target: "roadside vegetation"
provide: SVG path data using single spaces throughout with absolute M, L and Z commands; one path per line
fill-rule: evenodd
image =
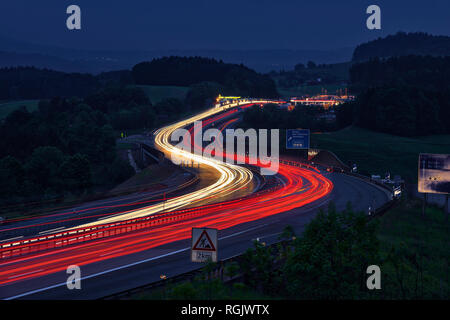
M 121 194 L 122 193 L 129 192 L 130 190 L 135 191 L 147 191 L 153 189 L 157 190 L 167 186 L 163 184 L 165 180 L 176 175 L 179 175 L 183 173 L 183 169 L 176 166 L 168 162 L 160 164 L 151 164 L 146 167 L 141 171 L 122 183 L 118 185 L 108 192 L 109 195 Z
M 154 104 L 161 102 L 164 100 L 174 98 L 179 100 L 184 101 L 188 92 L 190 88 L 181 86 L 170 86 L 148 85 L 131 85 L 129 86 L 141 89 L 146 94 L 150 101 Z
M 272 98 L 276 98 L 278 95 L 275 84 L 269 76 L 260 74 L 240 64 L 225 63 L 214 59 L 199 57 L 182 57 L 171 56 L 151 60 L 151 61 L 139 63 L 132 68 L 133 79 L 137 85 L 181 86 L 189 87 L 202 83 L 210 83 L 217 87 L 220 87 L 223 95 L 238 95 L 250 97 Z
M 30 112 L 37 110 L 38 106 L 39 100 L 22 100 L 20 101 L 0 102 L 0 121 L 4 119 L 12 112 L 22 107 L 24 107 Z
M 178 283 L 167 282 L 163 287 L 133 295 L 130 299 L 311 299 L 370 299 L 441 299 L 445 300 L 450 298 L 450 280 L 449 269 L 450 253 L 447 249 L 450 238 L 450 222 L 441 209 L 436 207 L 428 207 L 424 217 L 421 213 L 421 203 L 414 200 L 403 199 L 398 205 L 380 217 L 371 220 L 362 213 L 354 213 L 350 206 L 342 212 L 337 212 L 332 204 L 326 212 L 320 212 L 309 224 L 302 235 L 296 236 L 291 227 L 286 228 L 280 240 L 284 240 L 277 245 L 268 246 L 264 243 L 255 242 L 254 247 L 234 261 L 224 265 L 223 280 L 215 276 L 216 265 L 212 263 L 206 265 L 200 274 L 191 280 Z M 369 276 L 366 272 L 368 265 L 379 265 L 381 272 L 381 290 L 367 290 L 366 281 Z
M 314 95 L 327 93 L 330 94 L 336 94 L 337 90 L 344 89 L 349 79 L 349 69 L 352 63 L 320 64 L 318 65 L 312 61 L 310 61 L 306 64 L 300 63 L 295 66 L 293 70 L 287 71 L 271 72 L 270 75 L 275 82 L 279 92 L 283 97 L 287 97 L 307 95 Z
M 300 85 L 292 87 L 278 87 L 277 89 L 281 97 L 286 99 L 288 98 L 306 96 L 314 96 L 322 94 L 335 94 L 340 91 L 344 92 L 347 87 L 346 83 L 341 84 L 337 84 L 323 85 L 319 84 L 313 85 Z
M 357 164 L 359 172 L 366 175 L 375 174 L 383 175 L 387 172 L 400 175 L 409 183 L 417 183 L 418 157 L 420 153 L 450 153 L 450 135 L 438 135 L 423 137 L 401 137 L 388 134 L 375 132 L 353 126 L 338 131 L 332 132 L 317 133 L 311 135 L 311 144 L 313 148 L 325 149 L 332 151 L 345 163 L 351 162 Z
M 127 145 L 115 145 L 119 137 L 148 132 L 212 105 L 219 93 L 224 94 L 231 93 L 246 96 L 277 96 L 275 85 L 271 79 L 242 65 L 227 64 L 213 59 L 199 58 L 168 57 L 140 63 L 131 70 L 107 72 L 97 75 L 67 73 L 26 67 L 6 68 L 0 69 L 0 101 L 6 101 L 0 107 L 0 133 L 2 137 L 0 144 L 0 216 L 16 216 L 35 207 L 49 208 L 55 205 L 85 199 L 94 194 L 101 195 L 133 176 L 135 172 L 123 155 Z

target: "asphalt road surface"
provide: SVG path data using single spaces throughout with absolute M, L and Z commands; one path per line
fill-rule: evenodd
M 61 272 L 0 286 L 0 299 L 97 299 L 118 292 L 136 287 L 159 280 L 162 274 L 169 277 L 198 268 L 201 265 L 190 262 L 190 238 L 143 251 L 86 265 L 81 268 L 81 290 L 69 290 L 66 286 L 66 281 L 68 276 L 65 272 Z M 291 225 L 298 235 L 304 230 L 305 226 L 314 216 L 320 208 L 326 208 L 329 201 L 333 201 L 338 209 L 344 209 L 348 201 L 352 203 L 353 208 L 367 212 L 369 206 L 376 208 L 388 201 L 390 196 L 386 190 L 357 178 L 337 173 L 324 174 L 334 183 L 334 188 L 331 194 L 305 206 L 219 231 L 219 243 L 218 247 L 219 259 L 225 259 L 244 252 L 248 248 L 252 246 L 253 241 L 257 238 L 269 244 L 278 240 L 279 235 L 287 225 Z

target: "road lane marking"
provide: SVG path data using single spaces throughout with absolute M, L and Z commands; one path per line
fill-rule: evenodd
M 39 272 L 44 270 L 46 269 L 40 269 L 38 270 L 32 271 L 30 272 L 17 275 L 11 276 L 7 279 L 10 279 L 16 278 L 18 277 L 27 275 Z
M 4 242 L 14 240 L 16 240 L 24 237 L 22 236 L 17 236 L 19 237 L 15 237 L 6 239 L 0 240 L 0 242 Z
M 61 230 L 65 228 L 64 226 L 62 227 L 60 227 L 44 231 L 38 233 L 38 234 L 42 234 L 49 233 Z
M 258 243 L 260 239 L 267 238 L 278 235 L 280 235 L 283 233 L 281 232 L 277 232 L 279 233 L 274 233 L 262 236 L 260 236 L 256 238 L 252 239 L 252 241 L 258 241 Z
M 113 254 L 113 253 L 117 253 L 118 252 L 123 251 L 123 249 L 120 249 L 110 252 L 99 255 L 100 257 Z
M 88 279 L 108 273 L 116 271 L 137 265 L 177 254 L 192 249 L 189 247 L 181 249 L 175 251 L 164 254 L 154 257 L 132 263 L 114 268 L 93 274 L 83 277 L 79 281 Z M 16 299 L 33 294 L 49 290 L 66 285 L 66 282 L 50 286 L 39 289 L 34 290 L 13 296 L 2 299 L 4 300 L 12 300 Z M 254 227 L 219 238 L 219 240 L 227 239 L 228 238 L 242 234 L 246 232 L 254 230 L 262 227 L 268 225 L 266 224 Z

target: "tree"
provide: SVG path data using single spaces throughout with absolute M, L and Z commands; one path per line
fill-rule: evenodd
M 24 178 L 24 171 L 22 165 L 16 158 L 9 156 L 1 159 L 0 162 L 0 193 L 1 197 L 7 197 L 15 195 L 19 195 L 22 190 L 22 186 Z
M 110 113 L 125 109 L 130 109 L 137 105 L 151 105 L 151 103 L 144 91 L 139 88 L 117 87 L 108 87 L 98 91 L 91 95 L 85 98 L 85 103 L 89 105 L 94 109 L 99 110 L 105 113 Z
M 0 69 L 0 100 L 39 99 L 51 98 L 57 96 L 65 97 L 74 96 L 84 97 L 98 89 L 99 83 L 95 76 L 89 74 L 73 73 L 67 73 L 45 69 L 40 69 L 33 67 L 14 67 L 12 68 L 4 68 Z
M 338 128 L 343 128 L 353 124 L 354 122 L 355 114 L 354 116 L 355 110 L 355 104 L 352 102 L 348 102 L 341 105 L 337 108 L 336 109 L 336 119 Z
M 338 119 L 341 120 L 342 116 L 350 116 L 347 111 L 351 105 L 354 111 L 353 113 L 356 118 L 356 124 L 361 127 L 373 130 L 403 136 L 408 136 L 434 134 L 450 132 L 450 128 L 447 127 L 448 120 L 440 116 L 444 112 L 441 110 L 447 108 L 447 101 L 438 102 L 439 96 L 431 92 L 418 88 L 407 86 L 394 85 L 386 86 L 370 88 L 363 93 L 359 95 L 355 103 L 344 105 L 342 109 L 338 114 Z
M 254 241 L 254 249 L 248 249 L 243 256 L 243 258 L 240 262 L 240 266 L 243 273 L 245 282 L 260 291 L 273 294 L 281 290 L 280 285 L 280 279 L 279 275 L 280 271 L 275 267 L 275 259 L 272 253 L 272 249 L 259 241 Z
M 152 85 L 193 86 L 203 82 L 214 83 L 224 87 L 229 94 L 256 97 L 276 97 L 278 95 L 274 81 L 268 75 L 262 75 L 240 64 L 223 63 L 214 59 L 198 57 L 179 57 L 173 56 L 154 59 L 149 62 L 143 62 L 134 66 L 132 72 L 134 79 L 137 84 Z M 196 108 L 196 106 L 191 104 L 191 107 Z
M 192 109 L 202 109 L 207 105 L 211 105 L 217 96 L 223 91 L 223 87 L 216 83 L 208 82 L 202 82 L 191 86 L 191 88 L 188 92 L 185 99 L 187 105 Z
M 60 166 L 64 160 L 64 155 L 58 148 L 50 146 L 36 148 L 28 161 L 27 160 L 26 166 L 26 170 L 32 182 L 37 185 L 42 187 L 44 189 L 48 188 L 57 189 L 60 183 L 58 172 Z
M 393 35 L 389 35 L 385 38 L 381 38 L 358 45 L 354 51 L 352 61 L 359 61 L 368 60 L 377 57 L 383 57 L 402 56 L 414 54 L 417 55 L 425 55 L 446 56 L 450 55 L 450 37 L 446 36 L 435 36 L 421 32 L 411 33 L 399 32 Z
M 312 61 L 308 61 L 307 64 L 308 69 L 312 69 L 316 68 L 316 63 Z
M 158 114 L 162 114 L 175 115 L 179 113 L 184 111 L 184 106 L 182 101 L 178 99 L 174 98 L 166 98 L 155 104 L 154 108 Z
M 305 65 L 303 63 L 299 63 L 295 65 L 294 70 L 297 72 L 303 71 L 305 69 Z
M 284 282 L 288 296 L 299 298 L 318 299 L 346 299 L 359 297 L 365 285 L 365 273 L 367 266 L 379 261 L 379 242 L 376 237 L 376 224 L 370 223 L 366 215 L 362 213 L 354 213 L 349 204 L 347 209 L 339 214 L 332 203 L 326 213 L 322 211 L 308 224 L 303 235 L 295 244 L 294 251 L 289 255 L 283 270 Z
M 92 182 L 91 171 L 90 164 L 87 156 L 78 153 L 68 157 L 61 165 L 59 169 L 59 173 L 61 180 L 64 189 L 72 192 L 76 194 L 80 194 L 82 192 L 87 188 L 91 186 Z
M 115 184 L 121 183 L 135 174 L 134 168 L 127 162 L 119 158 L 116 158 L 108 169 L 108 174 L 110 178 L 110 181 L 114 183 Z

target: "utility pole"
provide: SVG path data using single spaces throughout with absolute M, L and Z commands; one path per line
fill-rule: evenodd
M 426 207 L 427 197 L 427 193 L 424 193 L 424 198 L 422 210 L 422 215 L 424 218 L 425 214 Z
M 446 217 L 446 221 L 448 221 L 450 213 L 449 210 L 449 194 L 446 194 L 445 206 L 444 206 L 446 213 L 445 211 Z

